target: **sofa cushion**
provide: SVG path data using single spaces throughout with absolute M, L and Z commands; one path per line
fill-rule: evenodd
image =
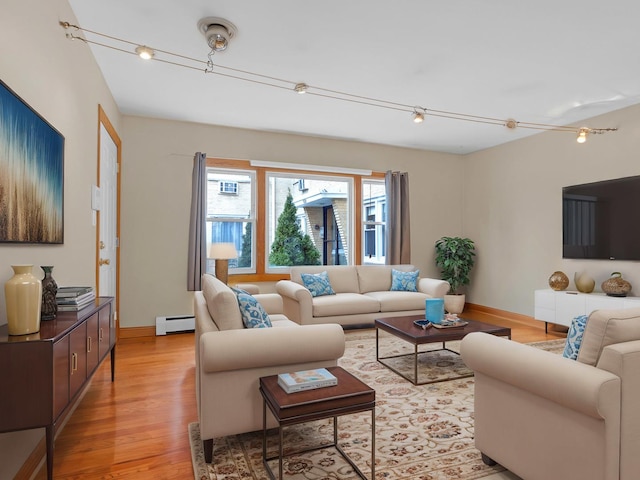
M 339 265 L 341 266 L 295 266 L 290 268 L 290 276 L 291 280 L 303 286 L 301 278 L 301 273 L 320 273 L 326 270 L 331 286 L 336 293 L 355 293 L 359 292 L 358 277 L 357 271 L 355 266 Z
M 398 312 L 410 310 L 425 310 L 425 300 L 430 297 L 426 294 L 418 292 L 381 291 L 383 292 L 370 292 L 363 295 L 375 299 L 380 305 L 380 312 Z
M 631 309 L 601 310 L 593 311 L 590 315 L 587 322 L 577 360 L 580 362 L 596 366 L 598 361 L 604 347 L 612 344 L 635 340 L 640 340 L 640 308 L 635 308 Z
M 379 266 L 369 265 L 367 266 L 358 266 L 357 269 L 360 293 L 363 293 L 379 291 L 388 291 L 391 287 L 391 268 L 387 266 Z
M 577 359 L 581 344 L 588 317 L 587 315 L 581 315 L 574 318 L 573 319 L 569 328 L 566 341 L 565 348 L 563 352 L 563 357 L 575 360 Z
M 392 268 L 402 272 L 416 270 L 414 265 L 407 264 L 405 265 L 363 265 L 357 266 L 359 289 L 360 293 L 383 291 L 389 291 L 391 288 L 392 279 L 391 274 Z
M 255 297 L 247 293 L 237 293 L 237 299 L 243 324 L 247 328 L 268 328 L 272 326 L 269 316 Z
M 313 297 L 328 295 L 335 295 L 335 292 L 331 286 L 327 272 L 325 271 L 317 274 L 303 273 L 300 275 L 304 286 L 308 289 Z
M 400 291 L 417 292 L 417 283 L 419 275 L 419 270 L 411 272 L 403 272 L 392 268 L 392 282 L 390 290 L 395 291 Z
M 342 315 L 373 313 L 380 311 L 380 305 L 378 301 L 370 297 L 356 293 L 340 293 L 330 296 L 314 297 L 312 309 L 313 313 L 313 317 L 324 317 Z
M 224 330 L 239 329 L 243 328 L 243 324 L 235 293 L 227 286 L 222 282 L 211 275 L 206 274 L 202 276 L 202 291 L 206 301 L 209 313 L 219 330 Z

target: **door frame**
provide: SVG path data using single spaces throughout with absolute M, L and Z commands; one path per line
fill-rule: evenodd
M 121 170 L 121 164 L 122 160 L 121 156 L 122 146 L 120 138 L 101 105 L 99 103 L 98 108 L 97 143 L 97 186 L 100 187 L 100 182 L 101 136 L 100 132 L 101 126 L 103 126 L 116 146 L 117 150 L 116 201 L 116 236 L 118 240 L 118 245 L 116 251 L 116 294 L 114 311 L 116 332 L 116 338 L 119 338 L 120 324 L 119 310 L 120 300 L 120 228 Z M 95 261 L 96 283 L 96 288 L 99 293 L 99 282 L 100 276 L 99 271 L 100 247 L 99 249 L 100 237 L 100 210 L 98 210 L 96 224 L 96 239 L 95 244 L 96 250 Z

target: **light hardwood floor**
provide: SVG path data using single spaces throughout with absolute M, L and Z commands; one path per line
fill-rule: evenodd
M 121 340 L 117 345 L 116 378 L 114 384 L 110 380 L 109 360 L 104 362 L 96 373 L 82 400 L 56 439 L 54 462 L 54 475 L 56 479 L 109 479 L 120 478 L 140 480 L 153 479 L 193 479 L 187 425 L 197 420 L 195 390 L 194 333 L 186 333 L 167 336 Z M 466 312 L 470 318 L 512 328 L 512 340 L 525 343 L 566 337 L 565 333 L 550 330 L 546 335 L 543 323 L 532 321 L 526 324 L 504 317 L 471 311 Z M 47 479 L 42 467 L 34 478 L 38 480 Z

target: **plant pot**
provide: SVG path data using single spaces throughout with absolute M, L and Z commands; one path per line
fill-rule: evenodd
M 445 309 L 448 313 L 459 314 L 463 312 L 465 303 L 465 295 L 463 294 L 458 295 L 454 294 L 445 294 L 444 297 L 444 305 Z

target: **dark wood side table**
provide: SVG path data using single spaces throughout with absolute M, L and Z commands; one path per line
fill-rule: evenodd
M 304 450 L 307 451 L 330 447 L 335 447 L 342 456 L 352 467 L 357 474 L 363 479 L 367 478 L 338 444 L 338 429 L 337 416 L 367 411 L 371 411 L 371 480 L 375 480 L 375 391 L 350 373 L 340 367 L 329 367 L 328 369 L 338 380 L 338 385 L 288 394 L 277 384 L 277 375 L 260 378 L 260 391 L 263 398 L 263 463 L 268 474 L 272 480 L 276 478 L 268 462 L 276 457 L 267 458 L 266 444 L 267 436 L 267 406 L 275 418 L 278 424 L 279 445 L 278 460 L 279 480 L 283 479 L 283 427 L 300 423 L 328 418 L 333 418 L 333 443 L 322 445 Z
M 74 405 L 82 390 L 106 355 L 111 353 L 111 379 L 114 380 L 116 331 L 111 297 L 103 297 L 78 312 L 59 312 L 55 320 L 41 322 L 40 332 L 27 335 L 9 336 L 7 325 L 0 326 L 0 383 L 3 387 L 3 392 L 0 396 L 0 433 L 45 427 L 47 479 L 51 480 L 53 476 L 54 437 L 56 430 Z

